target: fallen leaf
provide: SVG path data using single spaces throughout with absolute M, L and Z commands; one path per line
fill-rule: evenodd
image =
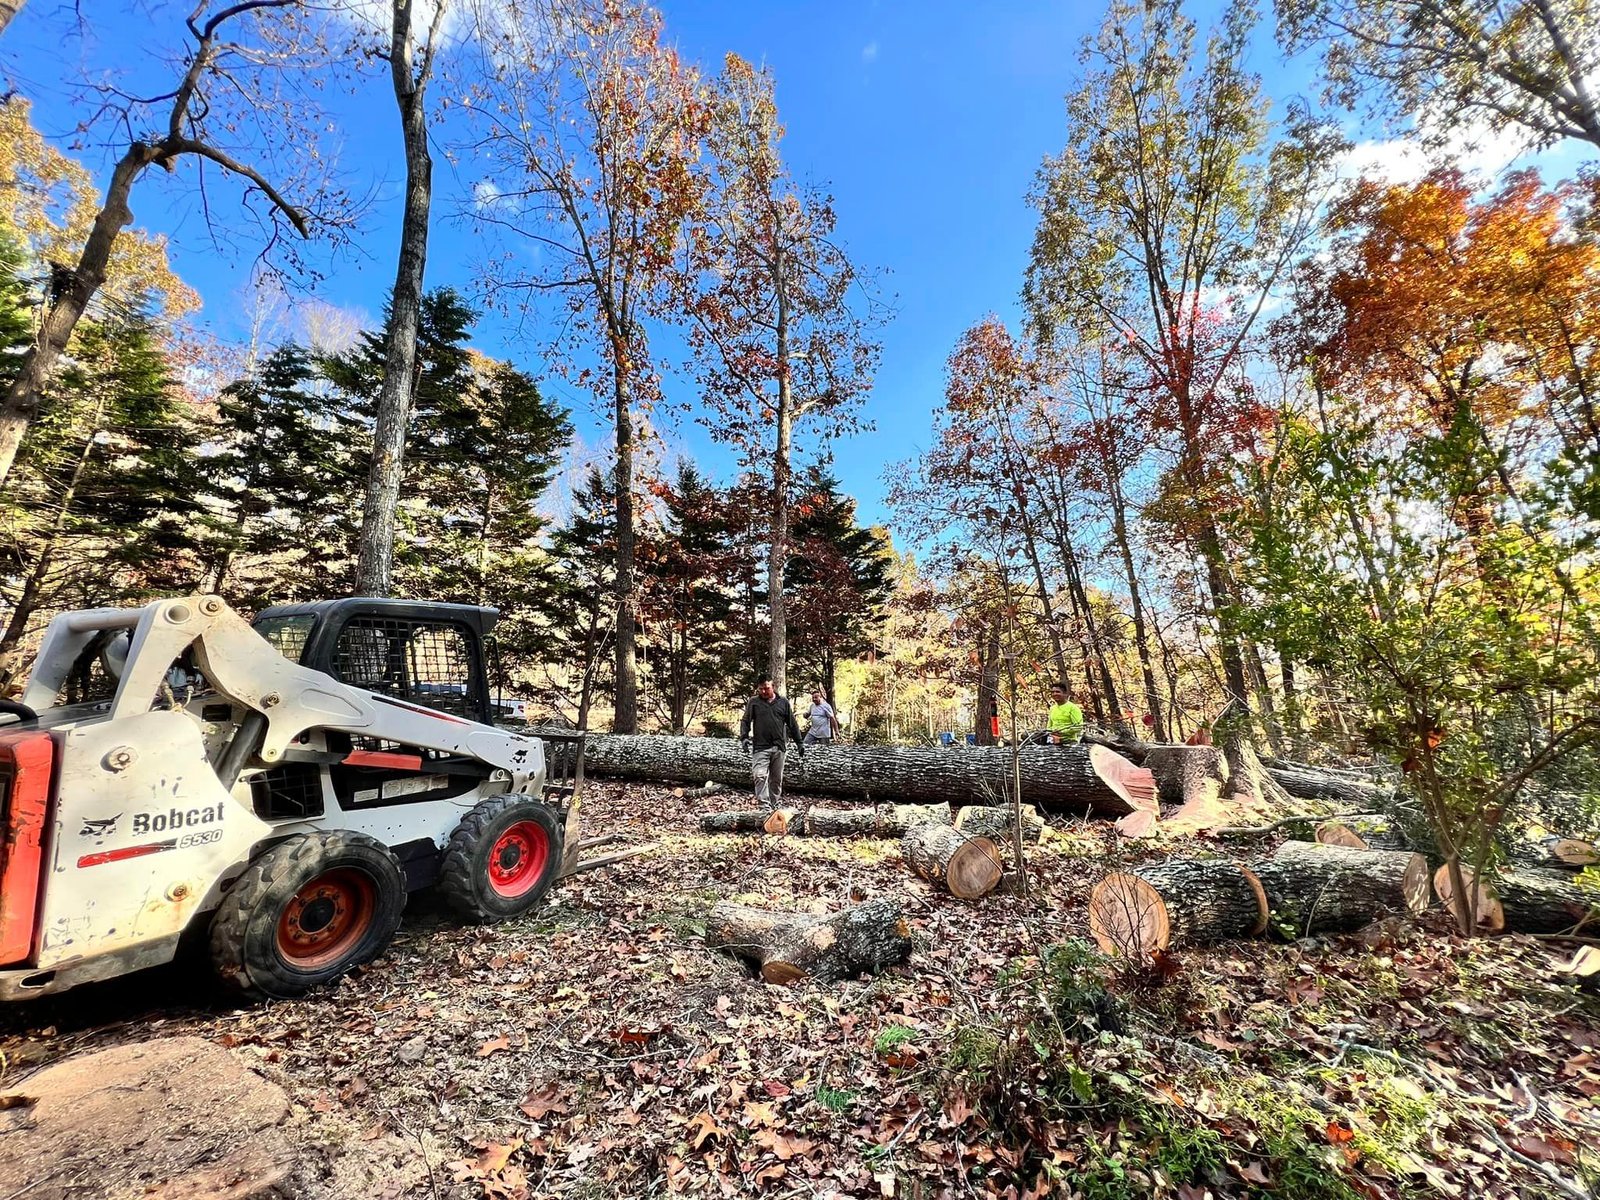
M 1329 1122 L 1326 1128 L 1326 1135 L 1330 1143 L 1338 1145 L 1351 1141 L 1355 1136 L 1353 1130 L 1335 1121 Z
M 1575 1147 L 1573 1143 L 1558 1138 L 1548 1139 L 1532 1134 L 1522 1134 L 1510 1140 L 1509 1144 L 1520 1153 L 1539 1161 L 1571 1165 L 1575 1161 L 1573 1153 Z
M 474 1170 L 484 1176 L 495 1176 L 505 1169 L 511 1157 L 523 1144 L 520 1138 L 504 1144 L 488 1143 L 482 1147 L 482 1152 L 473 1166 Z
M 552 1112 L 563 1114 L 570 1112 L 570 1107 L 560 1096 L 558 1083 L 552 1080 L 539 1089 L 530 1089 L 520 1105 L 520 1110 L 531 1119 L 537 1121 L 542 1120 Z
M 896 1188 L 896 1178 L 894 1172 L 891 1170 L 874 1173 L 873 1178 L 879 1187 L 881 1196 L 886 1197 L 894 1197 Z
M 748 1101 L 743 1106 L 742 1112 L 746 1125 L 773 1127 L 779 1123 L 775 1102 L 766 1102 Z
M 481 1059 L 510 1048 L 510 1042 L 508 1036 L 502 1035 L 486 1041 L 477 1048 L 476 1057 Z
M 718 1126 L 714 1118 L 709 1111 L 703 1111 L 688 1122 L 691 1138 L 690 1143 L 692 1148 L 698 1150 L 707 1139 L 713 1136 L 725 1136 L 725 1131 Z
M 1248 1182 L 1264 1186 L 1270 1185 L 1271 1180 L 1266 1173 L 1263 1164 L 1258 1161 L 1251 1161 L 1239 1170 L 1241 1178 Z

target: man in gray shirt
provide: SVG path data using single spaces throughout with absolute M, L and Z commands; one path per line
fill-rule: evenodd
M 792 737 L 797 746 L 797 753 L 803 762 L 804 750 L 800 733 L 788 700 L 776 694 L 772 680 L 762 680 L 754 696 L 747 702 L 740 721 L 739 736 L 742 748 L 751 755 L 751 769 L 757 804 L 768 809 L 777 809 L 781 803 L 786 737 Z
M 805 715 L 808 722 L 808 726 L 803 745 L 828 744 L 837 736 L 838 723 L 834 709 L 826 700 L 822 691 L 819 689 L 812 692 L 812 703 Z

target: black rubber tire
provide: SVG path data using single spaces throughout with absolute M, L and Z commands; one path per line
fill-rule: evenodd
M 372 837 L 347 830 L 299 834 L 264 851 L 236 881 L 211 919 L 210 955 L 214 971 L 227 986 L 253 996 L 287 999 L 300 997 L 383 954 L 399 927 L 407 896 L 402 866 L 390 849 Z M 371 913 L 350 946 L 331 961 L 310 968 L 297 964 L 279 948 L 279 924 L 300 890 L 331 872 L 346 872 L 370 882 L 371 894 L 362 901 Z
M 454 910 L 468 922 L 484 924 L 508 920 L 529 911 L 541 902 L 561 873 L 565 831 L 557 811 L 525 795 L 505 795 L 486 798 L 465 815 L 452 833 L 442 861 L 439 891 Z M 543 830 L 547 840 L 547 859 L 537 879 L 527 891 L 513 897 L 499 894 L 490 884 L 490 854 L 503 835 L 521 822 L 533 822 Z

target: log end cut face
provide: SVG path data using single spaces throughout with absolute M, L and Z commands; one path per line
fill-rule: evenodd
M 1146 961 L 1153 952 L 1168 949 L 1171 939 L 1172 929 L 1165 902 L 1157 890 L 1138 876 L 1121 872 L 1108 875 L 1093 890 L 1089 903 L 1089 922 L 1091 935 L 1103 953 L 1120 956 L 1135 961 Z

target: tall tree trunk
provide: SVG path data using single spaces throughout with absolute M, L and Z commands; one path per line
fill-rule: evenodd
M 771 539 L 768 561 L 768 602 L 770 622 L 768 673 L 779 695 L 785 695 L 787 649 L 784 580 L 788 555 L 789 497 L 791 470 L 791 446 L 793 421 L 787 300 L 784 284 L 783 254 L 780 250 L 774 260 L 773 271 L 776 301 L 775 347 L 778 360 L 778 401 L 776 419 L 776 445 L 773 462 L 771 521 Z
M 1164 742 L 1167 736 L 1162 704 L 1155 676 L 1139 583 L 1126 524 L 1125 502 L 1119 483 L 1113 479 L 1110 488 L 1113 512 L 1113 529 L 1128 581 L 1137 652 L 1140 662 L 1146 705 L 1152 719 L 1151 736 L 1156 742 Z
M 0 401 L 0 485 L 8 479 L 24 436 L 37 413 L 41 396 L 56 363 L 94 295 L 104 283 L 116 236 L 134 219 L 127 202 L 134 183 L 155 156 L 154 148 L 136 141 L 116 164 L 103 204 L 74 269 L 53 281 L 35 339 L 23 356 L 16 375 Z
M 26 0 L 0 0 L 0 35 L 4 32 L 14 18 L 24 6 Z
M 998 618 L 990 623 L 980 655 L 980 665 L 974 731 L 978 745 L 993 745 L 997 742 L 990 719 L 999 712 L 1000 649 L 1000 627 Z
M 362 595 L 387 596 L 391 591 L 397 503 L 401 484 L 407 431 L 418 377 L 417 353 L 429 229 L 431 197 L 431 156 L 428 148 L 425 98 L 433 48 L 431 41 L 424 49 L 420 73 L 413 59 L 412 0 L 393 0 L 390 63 L 393 88 L 400 114 L 407 174 L 400 249 L 386 338 L 384 375 L 376 409 L 372 458 L 365 495 L 358 551 L 356 590 Z
M 1284 720 L 1286 729 L 1289 755 L 1299 760 L 1304 747 L 1304 727 L 1294 659 L 1281 644 L 1277 649 L 1279 660 L 1281 681 L 1284 695 Z
M 1252 682 L 1270 746 L 1275 754 L 1281 756 L 1283 752 L 1283 741 L 1282 730 L 1277 714 L 1276 705 L 1266 671 L 1257 646 L 1251 638 L 1241 638 L 1241 644 L 1250 678 Z
M 627 342 L 614 338 L 613 383 L 617 453 L 616 476 L 617 551 L 614 596 L 616 604 L 614 712 L 612 732 L 635 733 L 638 727 L 637 619 L 634 592 L 636 535 L 633 499 L 634 481 L 634 437 L 631 415 L 631 369 L 627 357 Z

